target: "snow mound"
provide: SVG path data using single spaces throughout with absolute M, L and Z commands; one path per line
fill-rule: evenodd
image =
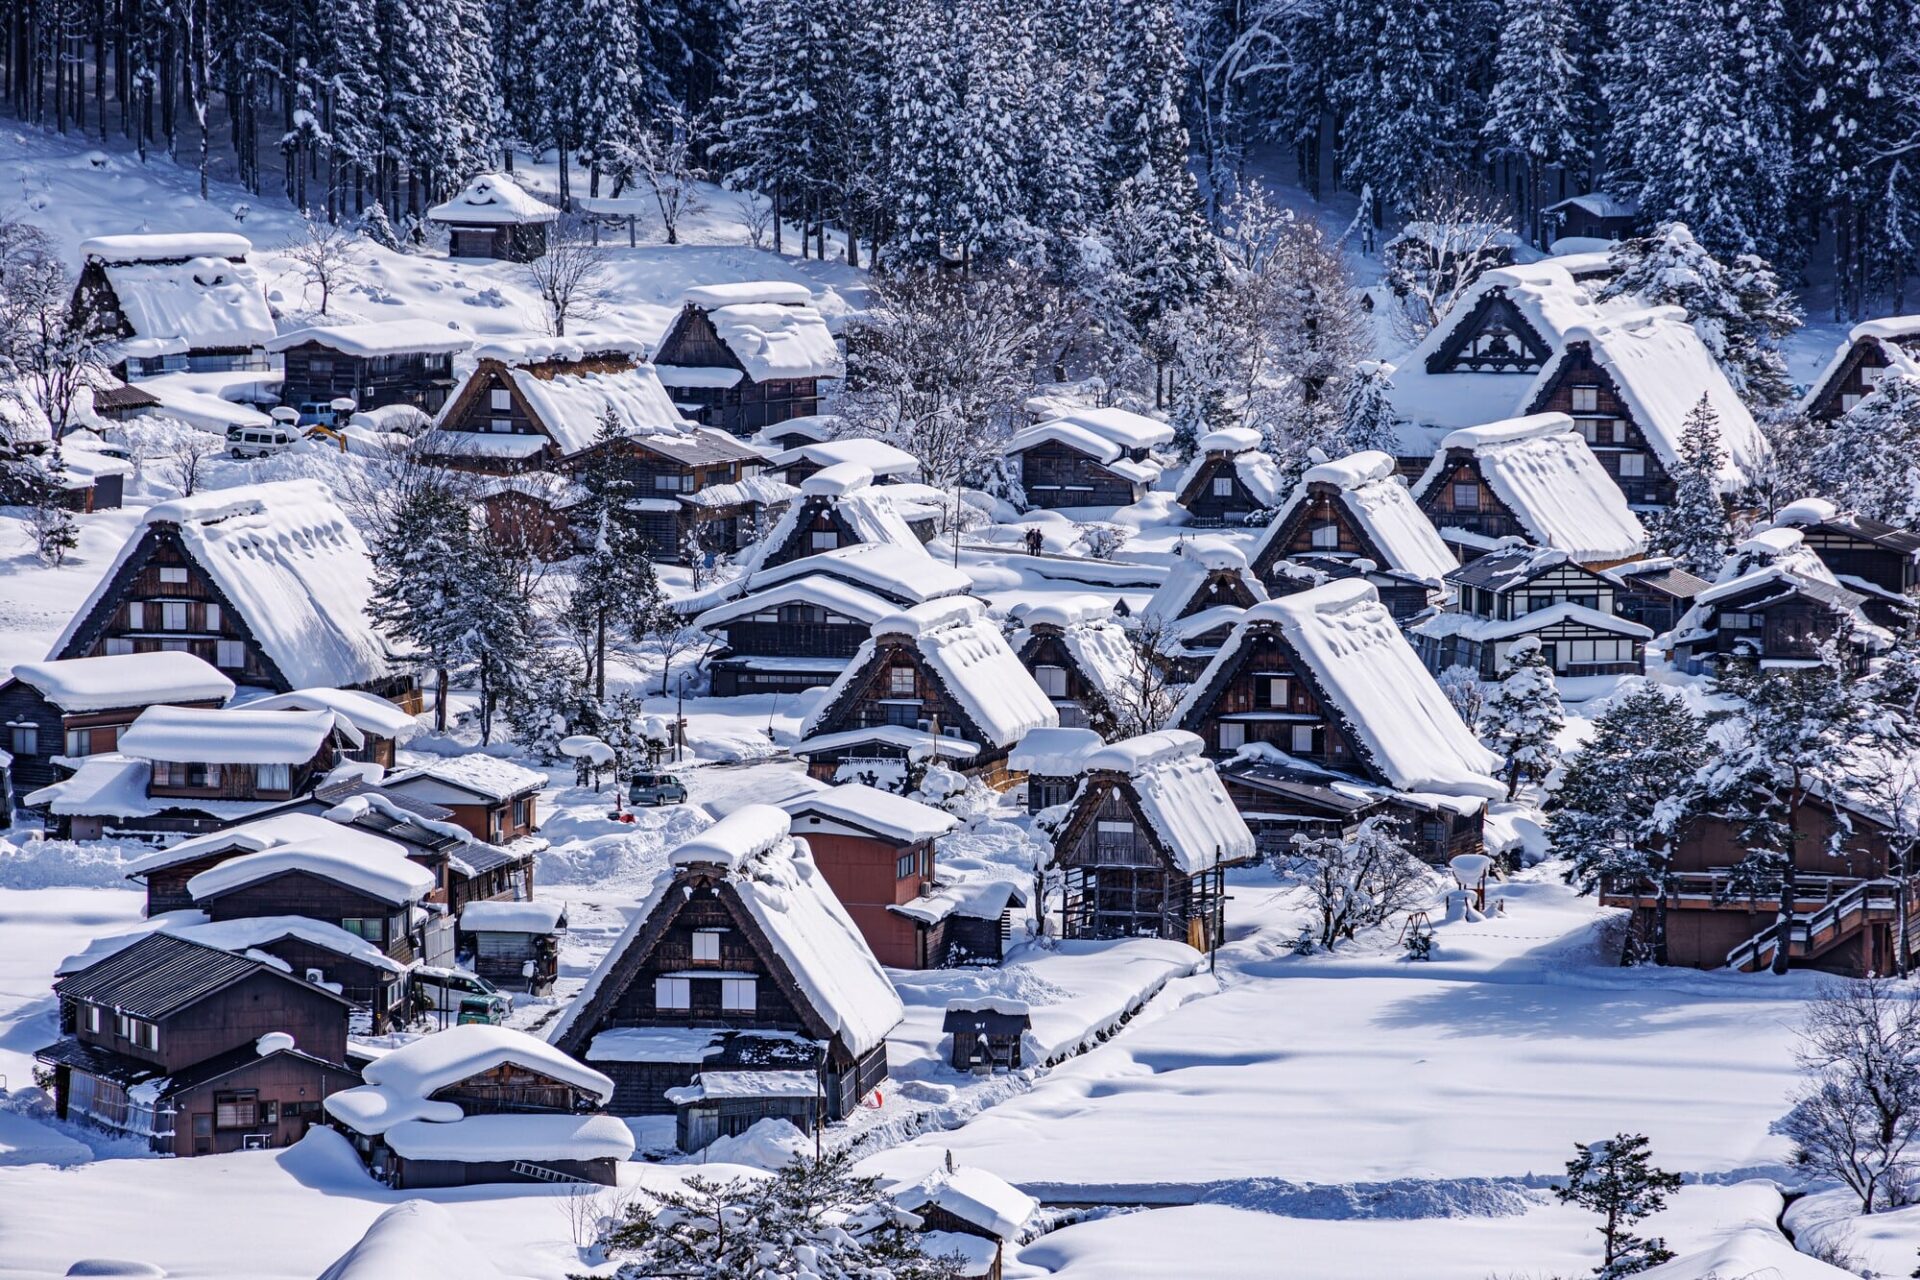
M 738 1136 L 720 1138 L 704 1149 L 702 1159 L 707 1162 L 744 1165 L 773 1172 L 811 1153 L 813 1143 L 787 1120 L 775 1118 L 767 1118 L 758 1121 Z
M 408 1200 L 387 1210 L 369 1227 L 365 1235 L 320 1276 L 320 1280 L 481 1280 L 502 1275 L 485 1252 L 457 1227 L 450 1213 L 438 1205 L 424 1200 Z

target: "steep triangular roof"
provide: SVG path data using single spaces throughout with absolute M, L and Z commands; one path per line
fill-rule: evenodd
M 1264 579 L 1275 563 L 1288 555 L 1288 547 L 1313 512 L 1327 510 L 1353 534 L 1364 557 L 1374 560 L 1378 568 L 1402 571 L 1438 584 L 1458 563 L 1433 526 L 1415 504 L 1404 481 L 1395 475 L 1394 459 L 1381 451 L 1366 451 L 1308 468 L 1288 501 L 1256 543 L 1250 559 L 1254 571 Z

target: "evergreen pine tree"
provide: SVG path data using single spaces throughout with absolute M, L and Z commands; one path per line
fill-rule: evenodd
M 975 0 L 959 9 L 962 44 L 965 55 L 964 87 L 959 96 L 955 158 L 955 196 L 949 216 L 951 240 L 967 260 L 1005 256 L 1022 234 L 1017 175 L 1020 134 L 1016 123 L 1032 70 L 1024 58 L 1028 50 L 1021 0 Z
M 464 640 L 465 624 L 453 611 L 451 585 L 461 574 L 460 560 L 472 548 L 469 509 L 449 485 L 425 477 L 399 498 L 391 516 L 371 540 L 374 566 L 372 613 L 377 628 L 418 652 L 421 663 L 436 673 L 436 728 L 444 733 L 451 672 L 470 656 Z
M 533 60 L 532 87 L 542 108 L 543 136 L 555 144 L 559 159 L 559 193 L 563 202 L 571 195 L 570 162 L 576 157 L 592 166 L 594 184 L 610 159 L 613 145 L 627 140 L 639 126 L 642 104 L 647 94 L 649 51 L 640 47 L 645 31 L 628 0 L 542 0 L 537 13 L 538 42 Z
M 1358 5 L 1342 38 L 1352 43 L 1355 63 L 1332 91 L 1341 118 L 1340 163 L 1348 187 L 1367 185 L 1387 208 L 1410 209 L 1426 187 L 1452 173 L 1468 156 L 1470 145 L 1462 99 L 1455 33 L 1456 6 L 1437 0 L 1373 0 L 1372 5 Z
M 1613 701 L 1593 721 L 1593 733 L 1569 759 L 1557 790 L 1550 834 L 1554 851 L 1570 861 L 1566 876 L 1583 894 L 1596 892 L 1608 881 L 1651 884 L 1658 899 L 1651 942 L 1653 963 L 1666 964 L 1667 914 L 1673 883 L 1672 846 L 1701 799 L 1697 777 L 1708 752 L 1704 726 L 1679 697 L 1645 681 Z
M 1498 41 L 1496 76 L 1483 131 L 1492 154 L 1511 158 L 1525 167 L 1525 197 L 1520 222 L 1537 241 L 1540 230 L 1541 184 L 1547 169 L 1576 170 L 1587 161 L 1586 145 L 1580 131 L 1591 112 L 1584 67 L 1572 43 L 1579 33 L 1568 0 L 1506 0 Z
M 892 37 L 890 57 L 892 87 L 888 125 L 892 168 L 889 186 L 898 241 L 893 250 L 894 259 L 910 266 L 931 266 L 943 261 L 961 182 L 956 168 L 961 82 L 953 60 L 958 55 L 953 7 L 948 0 L 904 0 L 903 21 Z
M 1537 637 L 1527 636 L 1514 643 L 1506 653 L 1512 669 L 1486 698 L 1482 716 L 1482 733 L 1489 746 L 1504 757 L 1509 800 L 1513 798 L 1523 780 L 1543 780 L 1559 760 L 1560 753 L 1555 741 L 1564 724 L 1564 713 L 1553 673 Z
M 592 540 L 577 566 L 572 609 L 590 617 L 592 625 L 592 681 L 596 697 L 605 700 L 608 638 L 611 629 L 616 641 L 644 636 L 665 600 L 650 557 L 655 553 L 632 502 L 641 496 L 622 470 L 614 443 L 627 434 L 610 407 L 599 422 L 589 464 L 578 473 L 587 495 L 577 515 L 581 527 L 592 530 Z
M 1681 1187 L 1683 1179 L 1652 1164 L 1650 1145 L 1643 1135 L 1620 1133 L 1607 1141 L 1576 1145 L 1577 1157 L 1567 1163 L 1567 1184 L 1554 1189 L 1558 1200 L 1597 1212 L 1603 1218 L 1604 1259 L 1594 1273 L 1598 1280 L 1620 1280 L 1670 1260 L 1675 1256 L 1661 1237 L 1638 1237 L 1631 1228 L 1665 1207 L 1667 1197 Z
M 1910 529 L 1920 522 L 1920 473 L 1916 473 L 1915 460 L 1920 457 L 1920 379 L 1890 371 L 1873 392 L 1831 424 L 1814 449 L 1808 470 L 1816 491 L 1861 516 Z
M 1717 414 L 1704 394 L 1684 423 L 1680 446 L 1680 455 L 1672 474 L 1676 492 L 1671 504 L 1655 521 L 1651 542 L 1658 553 L 1671 556 L 1692 573 L 1710 580 L 1716 576 L 1732 544 L 1731 530 L 1718 483 L 1725 457 L 1720 441 Z
M 1702 247 L 1683 223 L 1663 223 L 1646 236 L 1628 240 L 1616 247 L 1609 262 L 1615 273 L 1598 295 L 1601 302 L 1624 297 L 1656 305 L 1678 305 L 1685 309 L 1694 328 L 1743 398 L 1757 407 L 1784 405 L 1794 394 L 1781 346 L 1803 324 L 1799 308 L 1765 261 L 1743 253 L 1724 265 Z

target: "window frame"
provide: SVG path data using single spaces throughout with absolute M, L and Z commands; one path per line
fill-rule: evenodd
M 686 1013 L 692 1010 L 691 991 L 691 980 L 683 978 L 656 977 L 654 981 L 654 1007 L 657 1012 L 669 1012 Z

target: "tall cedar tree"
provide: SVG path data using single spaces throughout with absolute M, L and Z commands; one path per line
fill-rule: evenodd
M 610 628 L 626 639 L 638 639 L 654 626 L 665 600 L 651 560 L 658 550 L 647 536 L 633 502 L 642 495 L 624 471 L 616 442 L 626 435 L 615 413 L 609 408 L 599 423 L 594 449 L 579 476 L 586 493 L 578 518 L 582 527 L 592 531 L 592 541 L 579 562 L 572 604 L 590 615 L 593 631 L 593 680 L 595 697 L 605 700 L 608 638 Z
M 1652 886 L 1657 899 L 1650 953 L 1654 964 L 1666 964 L 1668 908 L 1673 886 L 1673 846 L 1703 799 L 1697 773 L 1708 751 L 1704 724 L 1679 697 L 1651 683 L 1642 683 L 1612 703 L 1593 721 L 1593 733 L 1569 760 L 1558 788 L 1550 835 L 1555 851 L 1570 861 L 1566 876 L 1584 894 L 1595 892 L 1609 881 Z
M 1916 485 L 1914 462 L 1920 455 L 1920 379 L 1890 371 L 1875 390 L 1822 433 L 1810 454 L 1810 482 L 1816 491 L 1859 515 L 1909 529 L 1920 522 L 1920 485 Z
M 1525 186 L 1520 222 L 1538 242 L 1543 179 L 1549 169 L 1572 170 L 1588 159 L 1584 127 L 1592 112 L 1583 62 L 1574 44 L 1580 34 L 1568 0 L 1506 0 L 1498 41 L 1495 81 L 1488 105 L 1489 117 L 1483 129 L 1491 154 L 1515 161 L 1523 167 Z
M 1642 1237 L 1633 1234 L 1632 1227 L 1665 1207 L 1667 1196 L 1681 1188 L 1681 1177 L 1652 1165 L 1649 1141 L 1642 1135 L 1621 1133 L 1606 1141 L 1576 1145 L 1577 1156 L 1567 1164 L 1567 1184 L 1554 1189 L 1558 1199 L 1601 1214 L 1604 1220 L 1599 1230 L 1604 1240 L 1603 1261 L 1594 1271 L 1599 1280 L 1617 1280 L 1669 1261 L 1675 1256 L 1660 1236 Z
M 1710 580 L 1718 573 L 1731 547 L 1731 531 L 1718 479 L 1725 457 L 1720 440 L 1717 414 L 1704 394 L 1684 422 L 1679 457 L 1671 475 L 1676 493 L 1667 510 L 1656 520 L 1652 541 L 1660 553 L 1674 557 L 1690 572 Z
M 1537 637 L 1529 636 L 1514 643 L 1507 653 L 1512 669 L 1485 699 L 1481 720 L 1483 737 L 1491 748 L 1504 757 L 1509 800 L 1513 798 L 1522 782 L 1543 780 L 1559 761 L 1560 753 L 1555 740 L 1566 722 L 1552 668 Z

